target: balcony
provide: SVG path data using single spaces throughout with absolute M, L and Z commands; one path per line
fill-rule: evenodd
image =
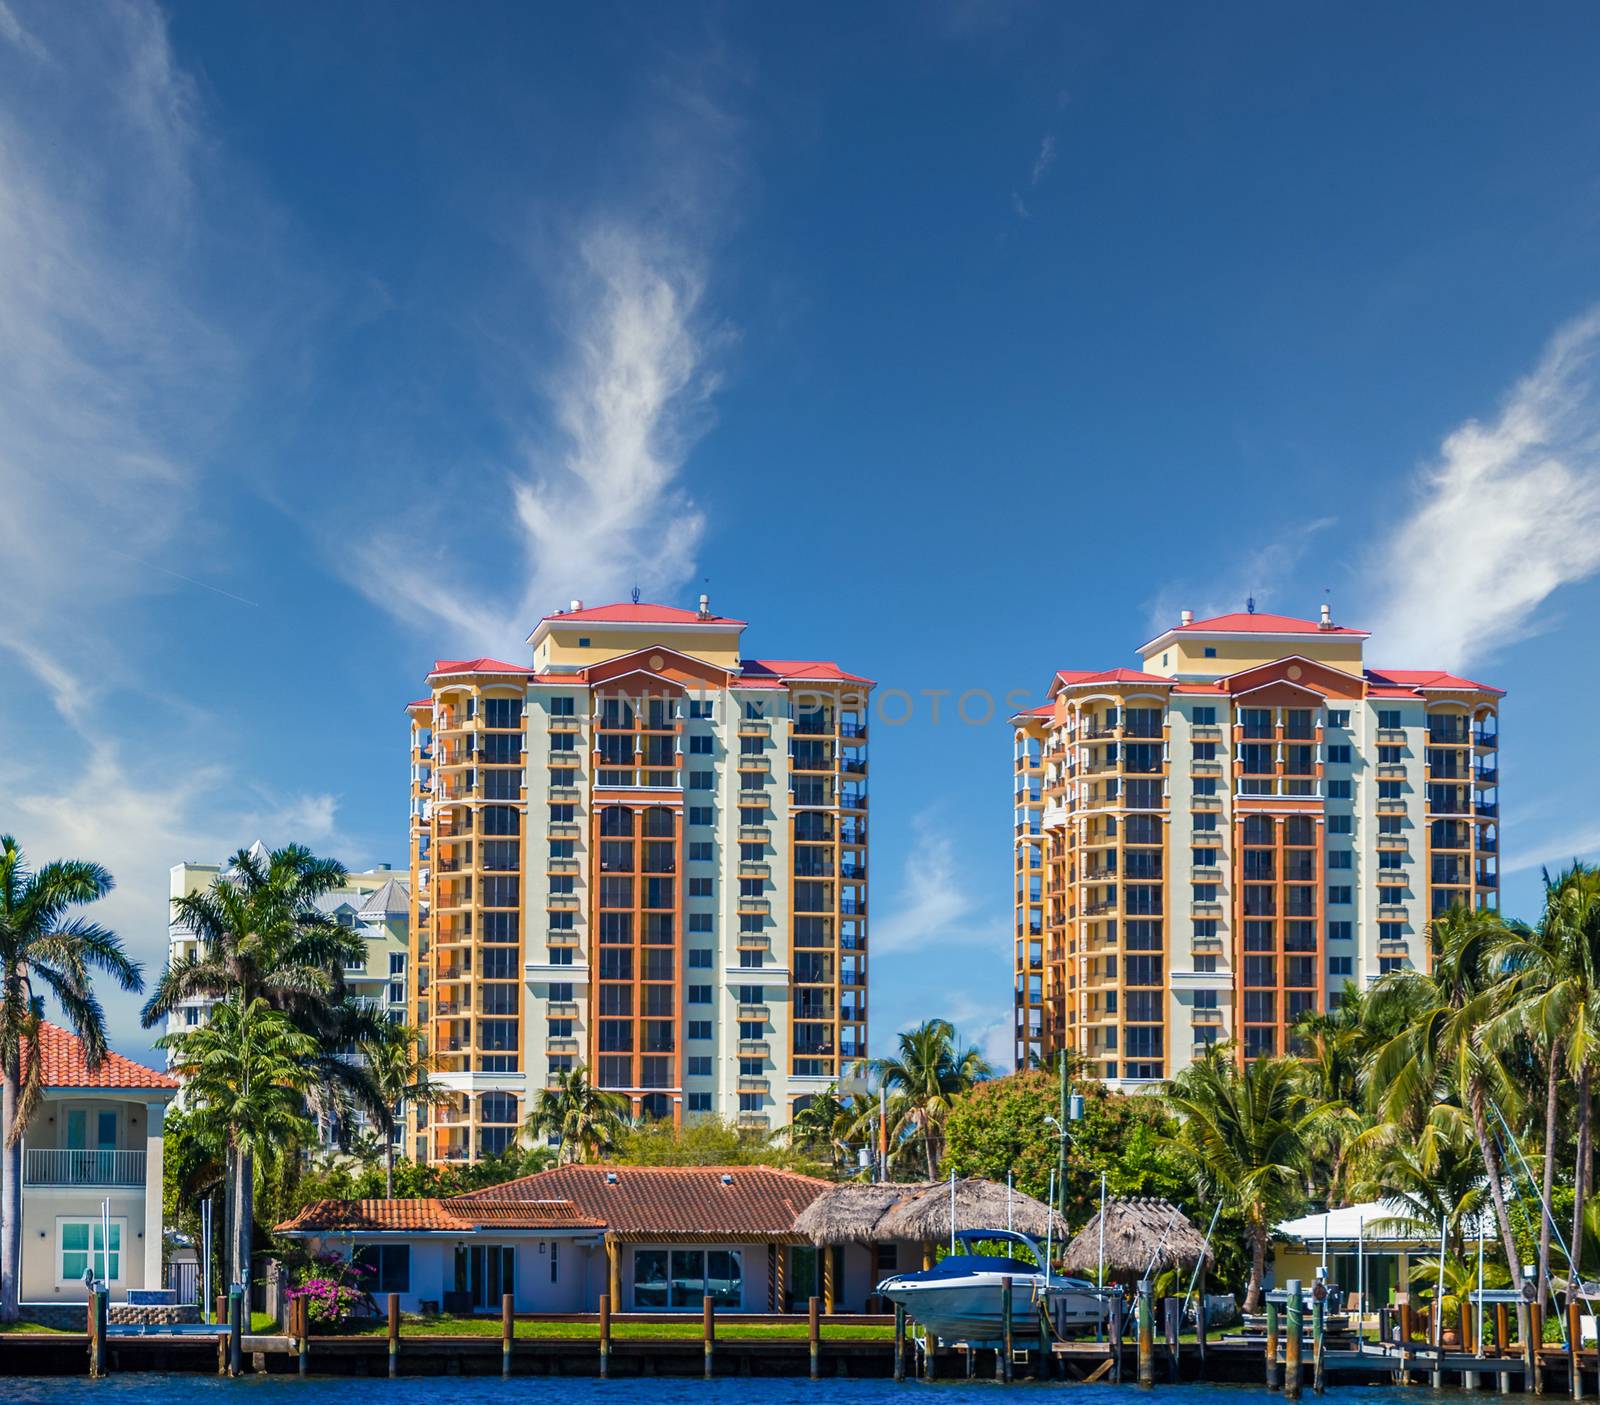
M 74 1187 L 143 1187 L 146 1180 L 146 1151 L 25 1148 L 23 1180 L 27 1186 Z

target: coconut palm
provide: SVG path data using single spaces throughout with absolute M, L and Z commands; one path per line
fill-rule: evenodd
M 0 1323 L 17 1321 L 20 1286 L 21 1186 L 21 1138 L 43 1092 L 38 1037 L 45 993 L 54 997 L 70 1029 L 82 1042 L 90 1069 L 98 1067 L 108 1053 L 103 1011 L 93 991 L 91 971 L 109 974 L 124 991 L 142 989 L 141 967 L 127 956 L 120 939 L 109 930 L 74 914 L 74 909 L 104 897 L 114 885 L 110 873 L 92 862 L 60 859 L 30 873 L 23 852 L 12 835 L 0 836 L 0 1137 L 3 1141 L 0 1174 Z
M 949 1021 L 936 1018 L 898 1035 L 898 1056 L 861 1062 L 855 1068 L 872 1076 L 886 1090 L 891 1142 L 922 1141 L 929 1180 L 938 1178 L 943 1146 L 943 1128 L 955 1099 L 994 1072 L 975 1045 L 958 1048 L 955 1028 Z M 854 1130 L 858 1136 L 870 1135 L 871 1123 L 878 1110 L 865 1099 Z
M 1382 1199 L 1395 1205 L 1395 1213 L 1372 1226 L 1381 1233 L 1391 1229 L 1425 1239 L 1436 1237 L 1443 1224 L 1449 1251 L 1460 1252 L 1469 1227 L 1477 1221 L 1489 1200 L 1469 1113 L 1454 1104 L 1440 1104 L 1431 1109 L 1420 1135 L 1396 1123 L 1380 1123 L 1356 1141 L 1356 1153 L 1365 1168 L 1355 1179 L 1354 1194 L 1362 1199 Z
M 1203 1204 L 1220 1200 L 1241 1219 L 1250 1256 L 1250 1269 L 1244 1311 L 1257 1312 L 1261 1302 L 1268 1243 L 1273 1224 L 1299 1207 L 1313 1149 L 1344 1110 L 1322 1104 L 1308 1093 L 1302 1065 L 1293 1057 L 1262 1059 L 1241 1066 L 1230 1048 L 1218 1045 L 1176 1076 L 1164 1099 L 1180 1123 L 1176 1135 L 1162 1139 L 1188 1172 Z
M 1510 987 L 1502 954 L 1510 932 L 1497 913 L 1457 906 L 1434 918 L 1429 930 L 1433 958 L 1429 970 L 1404 969 L 1381 976 L 1374 996 L 1398 998 L 1412 1010 L 1411 1020 L 1376 1050 L 1369 1084 L 1371 1103 L 1389 1121 L 1415 1125 L 1419 1109 L 1458 1099 L 1469 1115 L 1512 1279 L 1520 1280 L 1520 1263 L 1504 1194 L 1502 1164 L 1489 1120 L 1491 1100 L 1510 1116 L 1520 1100 L 1514 1079 L 1509 1075 L 1491 1032 L 1506 1007 Z
M 406 1105 L 435 1106 L 449 1096 L 446 1090 L 432 1078 L 437 1062 L 422 1050 L 419 1030 L 384 1019 L 379 1022 L 375 1035 L 359 1042 L 359 1050 L 395 1125 L 401 1123 Z M 385 1169 L 385 1196 L 393 1199 L 395 1152 L 394 1135 L 384 1134 L 381 1138 Z
M 183 1081 L 190 1130 L 204 1147 L 223 1154 L 232 1171 L 229 1260 L 231 1281 L 248 1284 L 253 1228 L 254 1191 L 272 1160 L 286 1146 L 308 1139 L 314 1130 L 303 1109 L 320 1050 L 316 1039 L 298 1028 L 290 1018 L 259 997 L 248 1002 L 233 998 L 212 1006 L 206 1023 L 157 1040 L 157 1045 L 174 1051 L 173 1069 Z
M 627 1124 L 628 1102 L 622 1095 L 598 1089 L 589 1079 L 586 1065 L 578 1064 L 573 1069 L 555 1074 L 553 1086 L 541 1089 L 523 1128 L 532 1138 L 553 1135 L 559 1138 L 561 1162 L 584 1161 L 612 1154 Z
M 173 920 L 199 938 L 199 953 L 168 964 L 140 1016 L 146 1028 L 163 1020 L 185 999 L 234 1000 L 244 1007 L 261 998 L 317 1042 L 305 1091 L 310 1110 L 344 1126 L 354 1105 L 386 1132 L 392 1130 L 392 1113 L 363 1063 L 344 1056 L 352 1046 L 381 1036 L 383 1019 L 370 1004 L 351 997 L 344 982 L 344 967 L 365 957 L 365 940 L 316 906 L 318 898 L 343 886 L 347 871 L 338 861 L 316 857 L 305 846 L 289 845 L 267 854 L 242 849 L 207 890 L 173 899 Z
M 1513 976 L 1509 1007 L 1494 1031 L 1502 1041 L 1512 1031 L 1524 1033 L 1543 1054 L 1545 1078 L 1544 1148 L 1542 1173 L 1544 1203 L 1549 1204 L 1554 1183 L 1563 1074 L 1576 1085 L 1575 1194 L 1571 1245 L 1581 1244 L 1592 1159 L 1592 1084 L 1596 1063 L 1600 1061 L 1600 868 L 1576 863 L 1555 877 L 1544 871 L 1544 909 L 1535 928 L 1513 926 L 1499 951 Z M 1538 1271 L 1540 1284 L 1549 1282 L 1551 1226 L 1549 1216 L 1541 1216 Z
M 789 1132 L 791 1146 L 826 1152 L 830 1163 L 837 1173 L 848 1150 L 848 1135 L 853 1113 L 848 1102 L 839 1097 L 836 1084 L 830 1084 L 826 1089 L 814 1095 L 794 1113 Z

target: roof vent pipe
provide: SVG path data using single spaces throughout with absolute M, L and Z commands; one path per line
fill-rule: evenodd
M 698 608 L 698 614 L 701 619 L 708 618 L 710 615 L 709 594 L 702 593 L 699 597 Z
M 583 603 L 581 599 L 572 599 L 569 604 L 569 611 L 574 612 L 580 611 L 583 607 Z
M 1331 610 L 1331 605 L 1325 602 L 1321 605 L 1320 610 L 1319 628 L 1326 630 L 1332 629 Z
M 1187 627 L 1193 624 L 1193 610 L 1185 609 L 1180 612 L 1180 627 Z

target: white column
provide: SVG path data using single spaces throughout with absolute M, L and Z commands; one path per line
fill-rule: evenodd
M 146 1165 L 143 1287 L 158 1288 L 165 1286 L 162 1279 L 163 1253 L 164 1117 L 167 1104 L 163 1101 L 146 1103 Z

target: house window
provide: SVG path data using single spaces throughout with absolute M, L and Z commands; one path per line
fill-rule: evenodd
M 713 748 L 713 738 L 708 734 L 691 736 L 689 750 L 691 755 L 711 755 Z
M 121 1281 L 121 1246 L 123 1220 L 110 1221 L 110 1247 L 108 1268 L 103 1221 L 96 1220 L 64 1220 L 59 1222 L 60 1256 L 60 1282 L 65 1283 L 81 1282 L 92 1263 L 95 1277 L 110 1282 Z
M 691 861 L 700 862 L 709 862 L 714 861 L 715 855 L 714 844 L 710 841 L 691 841 L 688 846 L 688 856 Z
M 358 1268 L 367 1271 L 361 1286 L 368 1293 L 408 1293 L 410 1289 L 410 1245 L 362 1245 L 356 1249 L 354 1260 Z
M 1349 744 L 1332 744 L 1327 747 L 1327 760 L 1329 764 L 1346 765 L 1350 764 L 1352 759 L 1352 750 Z
M 1348 800 L 1352 798 L 1352 782 L 1348 780 L 1337 780 L 1331 779 L 1326 782 L 1328 798 L 1338 800 Z
M 1382 730 L 1399 730 L 1402 726 L 1402 713 L 1398 710 L 1378 710 L 1378 728 Z
M 708 1092 L 696 1092 L 692 1091 L 687 1094 L 687 1110 L 691 1113 L 708 1113 L 712 1111 L 712 1094 Z
M 715 815 L 713 807 L 694 806 L 689 808 L 689 824 L 696 826 L 712 826 L 715 822 Z
M 700 1041 L 709 1041 L 712 1037 L 712 1022 L 704 1020 L 689 1020 L 687 1024 L 686 1036 L 689 1040 Z
M 1212 706 L 1203 706 L 1193 709 L 1192 724 L 1198 726 L 1211 726 L 1216 724 L 1216 708 Z
M 1203 646 L 1203 657 L 1208 658 L 1217 658 L 1217 650 L 1215 646 Z
M 1327 716 L 1327 723 L 1328 727 L 1348 728 L 1350 717 L 1349 710 L 1330 709 Z
M 710 720 L 713 715 L 713 702 L 709 700 L 691 700 L 688 705 L 688 717 L 693 720 Z
M 548 707 L 551 716 L 562 717 L 571 717 L 575 715 L 574 697 L 570 696 L 559 696 L 550 698 Z
M 707 1295 L 718 1305 L 737 1309 L 742 1306 L 742 1256 L 739 1250 L 717 1249 L 712 1250 L 651 1248 L 634 1250 L 634 1307 L 639 1310 L 699 1309 Z

